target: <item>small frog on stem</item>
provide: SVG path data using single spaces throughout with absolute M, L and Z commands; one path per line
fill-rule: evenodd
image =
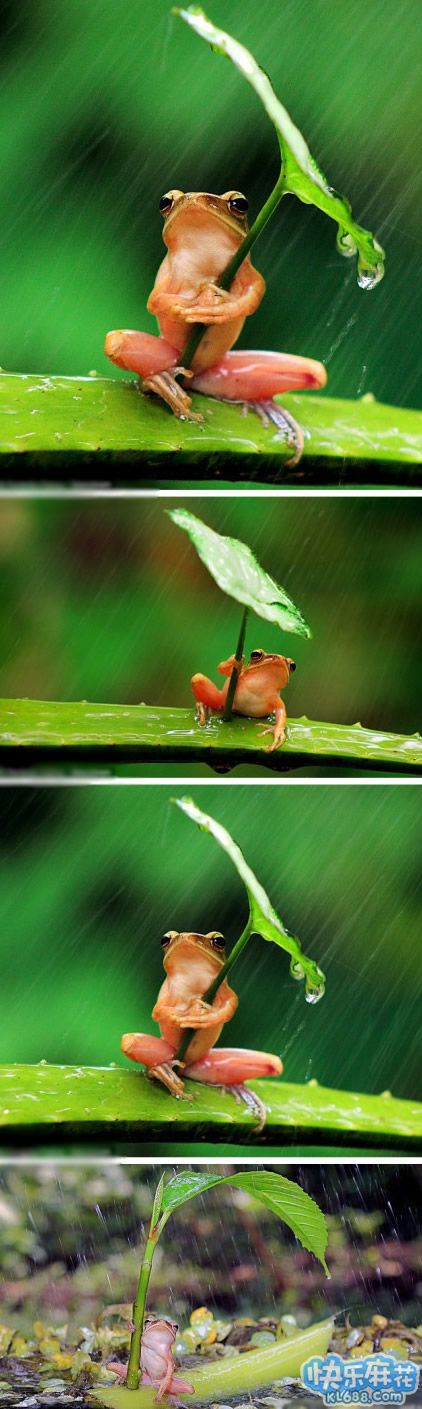
M 276 654 L 269 654 L 260 649 L 251 651 L 249 662 L 245 665 L 245 657 L 238 663 L 234 654 L 217 666 L 218 673 L 230 677 L 221 689 L 202 674 L 194 674 L 191 683 L 197 706 L 197 719 L 202 726 L 211 712 L 224 710 L 231 674 L 236 663 L 240 667 L 233 702 L 233 712 L 249 717 L 263 718 L 275 712 L 275 726 L 266 728 L 263 733 L 272 733 L 272 742 L 265 751 L 272 752 L 285 741 L 286 711 L 284 702 L 278 692 L 289 684 L 290 674 L 296 670 L 296 664 L 292 659 Z
M 175 188 L 166 193 L 159 202 L 164 221 L 163 238 L 168 252 L 161 265 L 146 307 L 157 316 L 160 332 L 158 337 L 141 331 L 121 329 L 108 332 L 103 350 L 115 365 L 139 373 L 144 390 L 159 395 L 179 418 L 202 422 L 203 416 L 192 411 L 190 395 L 176 378 L 188 380 L 191 389 L 222 400 L 243 402 L 257 412 L 265 424 L 275 423 L 295 449 L 289 464 L 297 464 L 304 444 L 303 432 L 292 416 L 274 402 L 273 397 L 286 391 L 300 389 L 317 390 L 326 384 L 325 366 L 311 358 L 266 351 L 230 351 L 240 334 L 246 317 L 256 311 L 265 293 L 265 281 L 246 254 L 229 288 L 220 287 L 219 279 L 248 232 L 248 201 L 240 191 L 226 191 L 222 196 L 204 192 L 183 192 Z M 205 330 L 194 353 L 191 367 L 183 367 L 183 354 L 193 325 L 205 325 Z
M 187 1077 L 201 1082 L 229 1088 L 237 1098 L 246 1103 L 258 1122 L 258 1131 L 265 1125 L 266 1109 L 260 1099 L 242 1085 L 246 1079 L 281 1075 L 282 1065 L 279 1056 L 248 1049 L 214 1048 L 224 1025 L 235 1013 L 238 1003 L 237 997 L 224 978 L 211 1003 L 203 998 L 225 963 L 225 940 L 218 931 L 205 934 L 170 931 L 163 936 L 164 966 L 167 976 L 161 988 L 151 1016 L 159 1023 L 161 1037 L 138 1033 L 129 1033 L 122 1036 L 121 1049 L 129 1058 L 146 1066 L 149 1075 L 161 1081 L 174 1096 L 187 1098 L 182 1077 L 175 1067 Z M 194 1029 L 182 1062 L 178 1060 L 177 1054 L 184 1035 L 189 1029 Z

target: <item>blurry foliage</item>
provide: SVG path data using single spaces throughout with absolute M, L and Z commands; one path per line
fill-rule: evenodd
M 148 1308 L 179 1320 L 185 1351 L 197 1352 L 206 1339 L 200 1314 L 186 1327 L 193 1310 L 203 1306 L 225 1326 L 232 1345 L 250 1340 L 244 1329 L 233 1334 L 230 1324 L 234 1318 L 272 1317 L 277 1322 L 293 1314 L 301 1327 L 332 1312 L 349 1311 L 353 1325 L 377 1313 L 417 1325 L 421 1317 L 417 1275 L 420 1256 L 420 1171 L 417 1166 L 309 1166 L 281 1167 L 322 1205 L 329 1225 L 328 1259 L 332 1276 L 330 1283 L 312 1255 L 299 1247 L 292 1233 L 255 1199 L 241 1191 L 220 1186 L 178 1211 L 156 1252 Z M 95 1322 L 100 1349 L 102 1329 L 116 1321 L 125 1347 L 128 1343 L 131 1309 L 145 1224 L 150 1213 L 157 1171 L 113 1164 L 54 1166 L 54 1162 L 34 1167 L 3 1166 L 0 1182 L 1 1321 L 24 1336 L 31 1336 L 34 1320 L 67 1328 L 72 1338 L 77 1328 Z M 207 1345 L 222 1337 L 219 1330 Z
M 217 663 L 232 651 L 238 634 L 239 608 L 219 591 L 190 545 L 166 515 L 162 501 L 73 503 L 5 500 L 0 508 L 0 696 L 120 702 L 194 707 L 189 678 L 199 670 L 215 678 Z M 410 734 L 421 727 L 422 664 L 419 646 L 422 579 L 419 506 L 416 501 L 384 500 L 210 500 L 198 500 L 198 513 L 213 530 L 243 539 L 274 578 L 282 581 L 313 625 L 313 642 L 295 641 L 294 654 L 299 666 L 286 695 L 288 714 L 384 729 Z M 291 655 L 291 639 L 264 621 L 249 621 L 245 648 L 280 649 Z
M 248 193 L 253 217 L 278 174 L 277 150 L 265 115 L 234 69 L 199 45 L 169 13 L 169 0 L 78 0 L 17 0 L 2 6 L 0 128 L 3 199 L 2 248 L 3 293 L 0 359 L 7 370 L 74 373 L 111 370 L 101 351 L 106 330 L 121 326 L 156 329 L 144 306 L 163 252 L 158 200 L 168 187 L 222 191 L 235 187 Z M 268 297 L 242 336 L 243 345 L 271 347 L 320 357 L 328 366 L 330 394 L 354 397 L 370 389 L 381 399 L 410 405 L 415 398 L 417 363 L 412 335 L 421 323 L 422 293 L 419 281 L 418 134 L 414 119 L 419 80 L 415 58 L 421 34 L 422 14 L 414 0 L 402 0 L 398 43 L 396 9 L 380 0 L 351 0 L 347 7 L 320 0 L 282 0 L 262 0 L 259 8 L 230 0 L 230 26 L 266 70 L 334 186 L 349 193 L 357 219 L 373 228 L 387 251 L 387 278 L 372 296 L 356 289 L 355 270 L 334 253 L 331 226 L 319 212 L 288 200 L 261 239 L 255 257 L 268 282 Z M 211 17 L 218 25 L 228 21 L 225 0 L 211 0 Z
M 183 796 L 183 786 L 3 789 L 0 840 L 0 917 L 2 981 L 8 998 L 2 1013 L 0 1061 L 125 1062 L 118 1047 L 124 1030 L 156 1030 L 150 1015 L 163 975 L 160 938 L 169 929 L 222 930 L 231 946 L 245 925 L 247 910 L 243 889 L 227 858 L 169 804 L 171 795 Z M 301 784 L 288 787 L 194 787 L 194 799 L 232 832 L 291 930 L 300 934 L 307 951 L 327 974 L 327 992 L 316 1008 L 304 1004 L 301 986 L 292 982 L 285 959 L 254 936 L 237 965 L 235 987 L 241 1003 L 230 1025 L 229 1045 L 254 1046 L 281 1053 L 288 1081 L 303 1081 L 313 1077 L 325 1085 L 374 1092 L 390 1088 L 396 1096 L 421 1098 L 418 1026 L 422 976 L 420 964 L 420 864 L 417 841 L 420 825 L 420 790 L 416 787 L 311 787 Z

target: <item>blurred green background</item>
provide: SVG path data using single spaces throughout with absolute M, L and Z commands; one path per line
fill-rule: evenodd
M 254 94 L 221 56 L 215 56 L 170 13 L 170 0 L 58 0 L 4 0 L 1 9 L 0 157 L 2 170 L 2 300 L 0 360 L 9 371 L 116 374 L 101 352 L 106 330 L 119 326 L 156 330 L 145 306 L 163 251 L 158 201 L 168 187 L 222 191 L 235 186 L 248 194 L 253 217 L 279 173 L 276 135 Z M 375 231 L 387 250 L 387 277 L 372 294 L 357 289 L 355 263 L 336 254 L 334 223 L 293 199 L 285 202 L 258 244 L 255 259 L 268 280 L 268 297 L 242 336 L 242 343 L 313 355 L 327 363 L 330 394 L 355 398 L 370 389 L 380 399 L 411 405 L 416 399 L 417 357 L 415 342 L 422 318 L 422 286 L 418 280 L 420 252 L 420 142 L 415 118 L 420 82 L 416 57 L 422 34 L 422 10 L 416 0 L 401 0 L 400 9 L 382 0 L 348 0 L 346 6 L 329 0 L 265 0 L 258 5 L 239 0 L 209 0 L 209 13 L 253 49 L 333 186 L 349 196 L 357 220 Z
M 4 995 L 0 1041 L 1 1062 L 126 1063 L 118 1048 L 123 1031 L 156 1029 L 150 1015 L 163 975 L 160 936 L 169 929 L 222 930 L 230 948 L 244 926 L 247 911 L 242 884 L 221 849 L 172 805 L 169 798 L 188 792 L 187 787 L 153 784 L 1 790 L 0 959 Z M 239 843 L 287 927 L 300 937 L 304 948 L 327 973 L 326 995 L 315 1008 L 306 1004 L 302 986 L 290 979 L 288 956 L 255 936 L 237 965 L 232 981 L 240 998 L 239 1009 L 226 1032 L 224 1044 L 263 1048 L 282 1054 L 287 1081 L 315 1079 L 328 1086 L 376 1092 L 391 1089 L 396 1096 L 422 1098 L 418 1024 L 422 986 L 421 962 L 420 832 L 422 793 L 417 786 L 238 785 L 213 783 L 191 789 L 197 803 L 227 826 Z
M 185 534 L 167 517 L 166 506 L 183 504 L 183 497 L 172 501 L 154 498 L 115 501 L 4 500 L 0 506 L 0 696 L 148 704 L 193 707 L 190 679 L 199 670 L 218 680 L 216 665 L 236 647 L 241 607 L 218 589 Z M 190 499 L 187 506 L 212 527 L 248 542 L 265 568 L 286 587 L 314 631 L 311 642 L 283 632 L 258 618 L 250 618 L 245 649 L 260 646 L 292 655 L 299 666 L 285 694 L 288 714 L 344 723 L 362 722 L 365 726 L 411 733 L 421 727 L 420 607 L 422 584 L 419 502 L 399 499 L 279 499 Z

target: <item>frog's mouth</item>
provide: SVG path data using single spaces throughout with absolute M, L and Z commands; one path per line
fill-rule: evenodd
M 224 947 L 215 948 L 212 943 L 211 936 L 193 932 L 181 932 L 171 943 L 165 952 L 164 959 L 164 967 L 166 967 L 166 960 L 170 952 L 174 953 L 177 948 L 181 954 L 184 950 L 189 958 L 193 952 L 194 953 L 201 951 L 209 957 L 211 956 L 220 967 L 224 962 Z
M 166 219 L 163 234 L 166 234 L 179 216 L 183 215 L 184 219 L 191 219 L 195 224 L 199 224 L 202 219 L 215 219 L 219 224 L 223 223 L 232 233 L 243 236 L 248 232 L 248 222 L 246 217 L 234 217 L 224 203 L 221 198 L 211 193 L 203 193 L 199 198 L 197 193 L 185 193 L 185 194 L 175 201 L 172 209 Z

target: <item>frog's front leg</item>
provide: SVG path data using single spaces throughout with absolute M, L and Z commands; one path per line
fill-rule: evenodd
M 264 1128 L 267 1113 L 265 1105 L 255 1093 L 245 1088 L 243 1083 L 247 1080 L 281 1075 L 283 1069 L 281 1059 L 276 1055 L 249 1049 L 223 1048 L 214 1048 L 199 1060 L 187 1066 L 185 1072 L 186 1077 L 208 1084 L 215 1084 L 231 1092 L 236 1099 L 247 1105 L 254 1115 L 257 1123 L 257 1134 Z
M 157 395 L 169 405 L 175 415 L 179 418 L 202 422 L 204 417 L 191 411 L 191 399 L 186 391 L 175 378 L 180 375 L 191 379 L 191 372 L 179 365 L 181 355 L 165 338 L 134 330 L 121 329 L 108 332 L 104 345 L 104 352 L 114 364 L 129 371 L 135 372 L 141 377 L 143 390 Z
M 286 391 L 303 390 L 318 390 L 326 384 L 327 377 L 324 365 L 313 359 L 287 354 L 262 351 L 236 351 L 228 351 L 215 365 L 196 374 L 192 382 L 192 388 L 204 394 L 225 400 L 242 401 L 251 405 L 266 423 L 273 421 L 283 433 L 295 445 L 295 455 L 288 463 L 292 465 L 299 461 L 303 447 L 303 433 L 291 415 L 273 401 L 274 397 Z
M 175 1069 L 176 1065 L 183 1069 L 183 1064 L 177 1063 L 174 1047 L 163 1039 L 148 1034 L 136 1033 L 126 1033 L 121 1040 L 121 1049 L 127 1057 L 147 1068 L 148 1075 L 158 1080 L 176 1097 L 190 1099 L 184 1091 L 184 1084 Z
M 265 751 L 271 753 L 284 743 L 286 735 L 286 710 L 284 702 L 277 695 L 277 699 L 273 707 L 275 715 L 275 720 L 274 725 L 268 725 L 264 730 L 260 731 L 261 736 L 271 732 L 272 735 L 272 742 Z

